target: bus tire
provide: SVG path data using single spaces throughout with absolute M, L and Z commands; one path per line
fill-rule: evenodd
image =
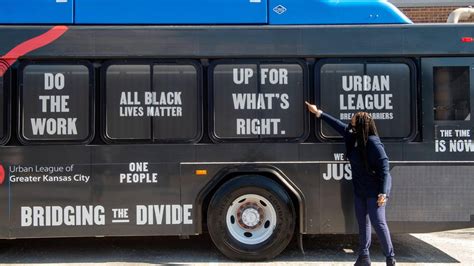
M 225 183 L 215 192 L 208 206 L 207 219 L 208 230 L 215 245 L 224 255 L 233 260 L 256 261 L 274 258 L 284 250 L 292 239 L 295 228 L 295 209 L 288 193 L 276 182 L 266 177 L 254 175 L 245 175 L 230 180 Z

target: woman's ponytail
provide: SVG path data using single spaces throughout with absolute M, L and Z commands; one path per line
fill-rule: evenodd
M 372 118 L 367 112 L 359 112 L 355 114 L 355 129 L 356 135 L 357 149 L 364 163 L 366 170 L 370 172 L 370 169 L 368 161 L 367 148 L 367 144 L 369 136 L 374 135 L 378 135 L 374 120 Z

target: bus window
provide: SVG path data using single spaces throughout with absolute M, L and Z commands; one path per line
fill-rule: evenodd
M 2 110 L 2 114 L 0 116 L 0 141 L 3 143 L 1 140 L 4 140 L 6 136 L 5 132 L 6 126 L 5 128 L 6 110 L 5 93 L 4 80 L 4 76 L 0 76 L 0 110 Z
M 316 95 L 320 95 L 320 104 L 323 110 L 345 122 L 349 122 L 353 114 L 360 111 L 366 111 L 375 119 L 380 136 L 389 139 L 404 139 L 412 136 L 414 111 L 412 98 L 415 89 L 411 78 L 411 71 L 409 65 L 402 63 L 343 63 L 322 63 L 319 69 L 320 83 L 319 81 L 320 94 L 316 90 Z M 326 138 L 337 138 L 338 134 L 326 124 L 321 123 L 321 135 Z
M 222 64 L 214 67 L 213 72 L 213 94 L 214 120 L 214 133 L 217 138 L 224 139 L 258 139 L 259 132 L 244 129 L 240 124 L 243 124 L 245 119 L 258 119 L 259 113 L 256 107 L 244 97 L 256 97 L 258 92 L 257 71 L 257 64 Z
M 151 140 L 151 118 L 146 115 L 144 107 L 144 92 L 151 92 L 151 69 L 150 65 L 110 65 L 106 71 L 106 134 L 108 138 L 115 140 Z
M 197 68 L 192 65 L 173 65 L 167 64 L 165 65 L 155 65 L 153 68 L 153 92 L 148 99 L 147 114 L 153 117 L 153 138 L 158 141 L 185 140 L 195 140 L 200 136 L 201 130 L 201 109 Z
M 273 139 L 290 140 L 303 138 L 305 133 L 305 111 L 303 106 L 305 94 L 304 73 L 303 67 L 299 64 L 293 63 L 252 63 L 230 64 L 222 63 L 215 65 L 211 73 L 213 80 L 212 86 L 214 129 L 214 136 L 219 139 L 234 140 L 252 140 Z
M 271 131 L 269 135 L 262 135 L 262 138 L 282 137 L 289 138 L 301 138 L 304 134 L 304 127 L 305 109 L 300 107 L 304 100 L 304 91 L 303 68 L 298 64 L 262 64 L 260 67 L 260 93 L 266 97 L 274 96 L 277 100 L 267 101 L 268 107 L 262 111 L 262 117 L 266 119 L 278 119 L 278 127 Z
M 454 67 L 434 67 L 433 71 L 434 107 L 434 114 L 435 120 L 470 120 L 470 96 L 469 92 L 470 88 L 470 75 L 468 66 L 458 66 Z
M 178 142 L 184 142 L 196 140 L 201 134 L 201 109 L 197 67 L 191 64 L 145 64 L 141 65 L 123 64 L 117 64 L 108 66 L 106 73 L 106 137 L 113 141 Z
M 346 103 L 341 101 L 339 95 L 346 95 L 346 89 L 343 88 L 343 77 L 354 76 L 362 76 L 364 73 L 364 64 L 340 64 L 325 64 L 320 67 L 320 101 L 321 109 L 341 120 L 348 121 L 352 115 L 353 111 L 349 111 Z M 337 136 L 337 132 L 327 125 L 323 123 L 321 129 L 322 135 L 329 138 Z
M 40 64 L 31 64 L 24 67 L 21 74 L 22 82 L 20 90 L 21 96 L 21 137 L 27 141 L 72 141 L 85 142 L 91 135 L 91 126 L 90 128 L 92 102 L 91 97 L 91 80 L 89 68 L 84 65 Z

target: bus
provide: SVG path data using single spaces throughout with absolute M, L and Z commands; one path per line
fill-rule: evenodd
M 292 239 L 314 234 L 348 234 L 357 232 L 352 196 L 351 171 L 341 138 L 326 124 L 309 115 L 303 102 L 314 102 L 326 112 L 346 122 L 356 111 L 365 110 L 373 115 L 390 159 L 393 187 L 387 208 L 387 217 L 392 233 L 428 232 L 474 227 L 474 152 L 471 112 L 474 101 L 474 26 L 470 24 L 413 24 L 387 1 L 304 1 L 297 0 L 201 1 L 137 1 L 133 4 L 93 0 L 30 1 L 28 6 L 20 6 L 13 0 L 2 0 L 0 12 L 0 140 L 0 239 L 127 236 L 175 236 L 186 237 L 208 233 L 218 249 L 229 258 L 239 260 L 269 260 L 281 253 Z M 45 12 L 34 12 L 35 7 Z

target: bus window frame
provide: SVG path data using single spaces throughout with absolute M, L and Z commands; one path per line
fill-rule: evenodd
M 6 145 L 11 137 L 12 128 L 13 124 L 13 120 L 11 116 L 12 100 L 11 94 L 12 88 L 12 78 L 10 69 L 8 69 L 1 78 L 3 79 L 3 85 L 4 103 L 3 114 L 4 124 L 4 128 L 3 132 L 4 136 L 0 140 L 0 146 Z M 2 63 L 0 59 L 0 64 Z
M 69 144 L 86 145 L 92 142 L 96 134 L 95 126 L 96 102 L 95 73 L 94 68 L 91 62 L 86 60 L 70 61 L 43 61 L 29 60 L 27 61 L 22 61 L 19 66 L 18 79 L 19 80 L 17 93 L 18 101 L 18 126 L 17 126 L 19 142 L 23 145 L 40 145 L 44 144 L 53 145 L 60 145 Z M 31 140 L 23 136 L 23 120 L 24 116 L 23 111 L 23 93 L 24 83 L 23 76 L 25 68 L 32 65 L 78 65 L 85 66 L 89 72 L 89 104 L 90 102 L 89 111 L 89 134 L 85 139 L 81 140 Z
M 100 112 L 100 135 L 102 140 L 107 144 L 190 144 L 197 143 L 203 138 L 203 120 L 204 107 L 203 98 L 203 67 L 197 60 L 187 59 L 179 59 L 173 60 L 169 59 L 165 60 L 155 59 L 118 59 L 114 60 L 108 60 L 103 63 L 100 68 L 100 97 L 101 101 Z M 153 134 L 153 117 L 150 117 L 151 121 L 151 136 L 150 140 L 136 139 L 118 139 L 110 138 L 107 133 L 107 118 L 106 114 L 107 110 L 107 103 L 106 99 L 107 91 L 106 82 L 107 76 L 106 76 L 108 68 L 115 65 L 146 65 L 150 66 L 150 90 L 153 90 L 153 67 L 156 65 L 178 65 L 192 66 L 196 69 L 197 83 L 197 99 L 198 103 L 197 114 L 199 120 L 197 124 L 198 126 L 197 130 L 198 134 L 193 139 L 177 139 L 155 140 Z
M 303 102 L 301 103 L 304 109 L 303 114 L 303 134 L 300 136 L 291 138 L 279 137 L 261 137 L 261 134 L 256 138 L 224 138 L 217 136 L 215 131 L 214 106 L 214 79 L 213 75 L 215 67 L 219 65 L 246 64 L 255 64 L 257 67 L 257 84 L 260 85 L 258 81 L 260 76 L 259 70 L 261 65 L 270 64 L 297 64 L 302 68 L 303 82 L 303 98 L 305 101 L 309 100 L 309 88 L 310 84 L 309 69 L 309 63 L 302 59 L 296 58 L 284 58 L 280 59 L 276 58 L 250 58 L 248 59 L 218 59 L 210 62 L 207 73 L 208 77 L 208 95 L 207 99 L 208 103 L 208 113 L 207 115 L 209 136 L 212 142 L 217 143 L 301 143 L 307 140 L 310 134 L 310 117 Z
M 412 59 L 406 58 L 329 58 L 327 59 L 321 59 L 317 61 L 314 67 L 314 82 L 312 90 L 315 96 L 315 102 L 319 107 L 321 104 L 321 68 L 327 64 L 404 64 L 408 66 L 410 71 L 410 83 L 411 87 L 410 96 L 410 134 L 405 137 L 381 137 L 382 140 L 388 142 L 413 142 L 418 134 L 418 124 L 420 120 L 418 116 L 418 91 L 417 74 L 418 76 L 416 65 Z M 340 136 L 333 137 L 324 135 L 322 131 L 322 121 L 320 120 L 315 122 L 315 131 L 317 139 L 321 142 L 342 142 L 343 138 Z
M 423 74 L 421 78 L 422 85 L 422 96 L 424 100 L 424 104 L 423 108 L 424 114 L 423 118 L 425 122 L 424 125 L 423 138 L 429 141 L 433 141 L 436 139 L 435 132 L 438 127 L 449 126 L 447 127 L 457 126 L 466 127 L 464 126 L 472 127 L 474 118 L 474 108 L 473 110 L 474 102 L 474 57 L 423 57 L 421 60 L 421 69 Z M 469 70 L 470 85 L 469 83 L 470 111 L 470 120 L 435 120 L 434 111 L 434 67 L 467 67 Z

